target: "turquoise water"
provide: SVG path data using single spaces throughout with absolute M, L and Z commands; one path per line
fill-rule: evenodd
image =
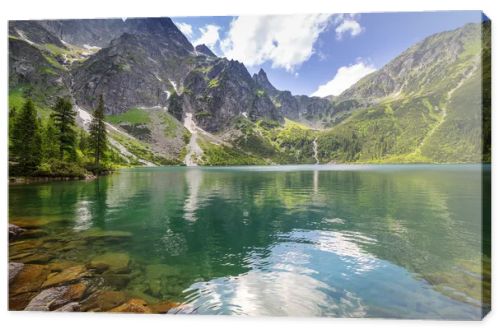
M 330 166 L 299 166 L 203 168 L 170 167 L 126 169 L 94 181 L 59 182 L 9 187 L 9 220 L 40 219 L 40 229 L 47 233 L 43 246 L 53 256 L 50 262 L 64 259 L 86 263 L 97 255 L 109 252 L 120 252 L 130 255 L 131 269 L 125 282 L 96 280 L 97 284 L 154 302 L 168 300 L 181 303 L 169 313 L 269 315 L 459 319 L 479 319 L 490 288 L 483 280 L 489 275 L 489 255 L 482 241 L 482 213 L 490 211 L 481 205 L 490 201 L 481 184 L 489 184 L 490 170 L 477 165 L 392 165 L 386 166 L 334 165 Z M 91 246 L 76 243 L 87 233 L 106 230 L 130 232 L 131 237 L 123 240 L 104 240 Z M 72 242 L 74 246 L 60 250 Z M 491 219 L 486 215 L 485 224 Z

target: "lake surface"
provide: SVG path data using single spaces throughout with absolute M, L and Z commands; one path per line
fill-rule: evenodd
M 94 181 L 57 182 L 9 187 L 9 213 L 11 222 L 34 219 L 40 221 L 40 229 L 46 233 L 39 248 L 51 256 L 49 261 L 69 260 L 84 263 L 99 255 L 113 253 L 127 254 L 131 259 L 127 280 L 107 280 L 104 276 L 94 281 L 102 288 L 122 291 L 150 302 L 170 300 L 180 303 L 169 313 L 355 317 L 425 318 L 442 319 L 480 319 L 489 297 L 489 241 L 488 228 L 490 197 L 482 186 L 490 183 L 490 168 L 477 165 L 391 165 L 386 166 L 335 165 L 331 166 L 301 166 L 202 168 L 170 167 L 126 169 Z M 126 231 L 127 238 L 104 238 L 93 243 L 78 243 L 84 238 L 105 231 Z M 11 249 L 11 259 L 17 254 Z

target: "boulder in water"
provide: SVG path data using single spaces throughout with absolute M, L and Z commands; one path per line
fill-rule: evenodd
M 113 252 L 108 252 L 93 258 L 89 264 L 89 268 L 95 269 L 100 272 L 103 272 L 107 270 L 111 271 L 115 273 L 125 273 L 129 272 L 129 266 L 130 260 L 129 255 L 125 253 Z
M 46 281 L 43 283 L 42 287 L 45 288 L 59 285 L 63 285 L 74 282 L 87 275 L 86 269 L 84 265 L 77 265 L 65 269 L 58 273 L 54 273 L 50 274 Z
M 152 313 L 152 310 L 147 306 L 147 302 L 141 299 L 134 298 L 136 299 L 131 299 L 126 302 L 123 304 L 110 310 L 110 312 L 132 313 Z

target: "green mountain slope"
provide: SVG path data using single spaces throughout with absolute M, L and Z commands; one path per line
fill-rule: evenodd
M 369 106 L 353 110 L 346 119 L 320 135 L 318 141 L 320 161 L 401 162 L 477 162 L 488 159 L 488 155 L 482 156 L 482 114 L 483 106 L 481 86 L 483 81 L 488 81 L 489 77 L 482 77 L 482 66 L 489 67 L 489 57 L 481 57 L 481 39 L 487 52 L 489 46 L 489 26 L 475 25 L 468 25 L 456 30 L 435 35 L 412 47 L 380 70 L 366 77 L 340 96 L 338 101 L 358 100 Z
M 33 99 L 43 119 L 50 113 L 52 104 L 58 96 L 70 97 L 78 110 L 81 127 L 86 114 L 95 108 L 97 97 L 102 94 L 106 102 L 106 119 L 114 148 L 128 164 L 182 164 L 192 160 L 203 165 L 273 164 L 351 162 L 390 163 L 403 162 L 469 162 L 490 161 L 490 137 L 490 23 L 469 24 L 455 30 L 435 34 L 414 45 L 379 70 L 365 77 L 338 97 L 326 98 L 299 96 L 275 88 L 262 70 L 252 77 L 243 64 L 215 56 L 206 46 L 193 47 L 169 18 L 159 19 L 42 21 L 13 21 L 9 23 L 9 105 L 18 108 L 29 98 Z

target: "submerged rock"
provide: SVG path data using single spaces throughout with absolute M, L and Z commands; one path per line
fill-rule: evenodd
M 23 293 L 31 292 L 35 292 L 39 290 L 49 274 L 49 270 L 48 266 L 32 264 L 28 264 L 23 267 L 13 279 L 9 289 L 9 295 L 15 295 Z
M 80 311 L 80 304 L 77 302 L 71 302 L 59 308 L 54 310 L 56 312 L 76 312 Z
M 78 265 L 78 263 L 72 261 L 62 260 L 58 260 L 60 261 L 56 261 L 52 262 L 48 265 L 52 273 L 53 272 L 61 272 L 64 270 L 74 266 Z
M 146 276 L 146 283 L 147 287 L 146 292 L 157 298 L 163 299 L 167 299 L 174 295 L 180 294 L 185 288 L 178 281 L 181 274 L 180 269 L 175 267 L 164 264 L 154 264 L 146 266 L 145 270 Z
M 9 310 L 12 311 L 17 311 L 24 310 L 25 308 L 33 298 L 37 294 L 34 292 L 26 292 L 28 293 L 24 293 L 12 296 L 13 295 L 9 295 Z
M 131 280 L 131 276 L 127 274 L 123 274 L 105 273 L 103 276 L 105 283 L 107 286 L 111 286 L 115 288 L 120 290 L 125 288 Z
M 18 260 L 24 263 L 29 264 L 47 264 L 50 260 L 54 258 L 54 255 L 46 252 L 40 252 L 36 253 L 28 253 L 20 254 L 17 256 L 12 257 L 12 259 Z
M 24 265 L 23 263 L 11 262 L 9 264 L 9 284 L 12 283 L 12 282 L 19 272 L 23 269 Z
M 84 232 L 82 232 L 82 237 L 88 240 L 104 239 L 109 240 L 117 240 L 126 239 L 132 237 L 132 235 L 130 232 L 122 231 L 112 231 L 93 229 L 91 229 Z
M 177 302 L 167 301 L 163 302 L 161 302 L 161 303 L 149 305 L 150 308 L 153 313 L 164 314 L 168 313 L 168 312 L 170 309 L 178 307 L 181 304 Z
M 84 265 L 77 265 L 65 269 L 58 273 L 54 273 L 50 274 L 46 281 L 43 283 L 42 287 L 45 288 L 53 286 L 71 283 L 78 280 L 83 277 L 87 274 L 86 269 Z
M 121 305 L 110 310 L 110 312 L 132 313 L 152 313 L 152 310 L 147 306 L 147 302 L 141 299 L 134 298 L 129 300 L 125 303 Z
M 129 255 L 125 253 L 113 252 L 109 252 L 102 255 L 96 257 L 92 259 L 89 265 L 89 268 L 95 269 L 99 272 L 103 272 L 107 270 L 111 271 L 115 273 L 125 273 L 129 272 L 129 266 L 130 260 Z
M 17 241 L 9 244 L 9 255 L 16 255 L 22 252 L 31 251 L 35 252 L 39 251 L 43 243 L 43 241 L 38 239 L 29 239 L 27 240 Z
M 48 311 L 58 309 L 71 302 L 81 299 L 86 289 L 86 285 L 82 283 L 72 285 L 68 286 L 62 286 L 49 288 L 41 292 L 32 299 L 25 309 L 25 310 L 30 311 Z
M 81 305 L 80 309 L 85 312 L 88 311 L 98 312 L 107 311 L 120 305 L 124 303 L 126 299 L 125 293 L 118 291 L 112 291 L 103 290 L 95 292 L 86 299 L 80 303 Z
M 38 228 L 47 224 L 51 222 L 47 219 L 34 218 L 30 217 L 26 217 L 24 218 L 16 218 L 11 220 L 10 222 L 11 224 L 24 229 L 33 229 Z
M 47 232 L 40 229 L 34 229 L 24 230 L 23 228 L 23 231 L 19 237 L 20 238 L 22 239 L 37 238 L 43 237 L 48 235 L 48 233 Z
M 26 230 L 16 225 L 12 224 L 9 223 L 9 239 L 14 239 L 20 236 Z

